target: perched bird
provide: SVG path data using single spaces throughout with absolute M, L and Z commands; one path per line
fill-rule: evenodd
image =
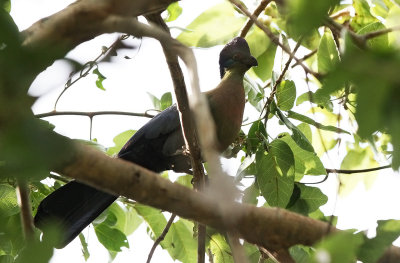
M 217 128 L 218 150 L 222 152 L 234 141 L 240 131 L 245 103 L 245 96 L 243 84 L 244 73 L 253 66 L 257 66 L 257 61 L 251 54 L 247 41 L 237 36 L 222 49 L 219 60 L 221 81 L 216 88 L 205 93 Z M 123 147 L 118 154 L 119 158 L 135 163 L 155 172 L 170 170 L 178 172 L 190 172 L 190 158 L 184 154 L 184 142 L 177 108 L 174 104 L 157 115 L 135 133 Z M 43 230 L 49 222 L 55 223 L 62 229 L 63 237 L 55 247 L 62 248 L 70 242 L 87 226 L 109 206 L 115 201 L 117 197 L 78 182 L 72 181 L 61 187 L 45 198 L 40 204 L 34 220 L 35 226 Z

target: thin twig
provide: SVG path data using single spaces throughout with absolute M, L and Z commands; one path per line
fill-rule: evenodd
M 298 60 L 302 62 L 306 60 L 311 57 L 317 53 L 318 49 L 316 49 L 312 51 L 301 58 Z M 299 65 L 299 63 L 297 62 L 294 64 L 293 64 L 291 68 L 293 68 Z
M 365 169 L 346 170 L 340 169 L 331 169 L 327 168 L 326 171 L 329 175 L 329 173 L 346 174 L 363 173 L 375 171 L 385 169 L 391 168 L 391 165 L 387 165 L 383 166 L 377 167 Z
M 273 254 L 263 247 L 259 246 L 257 246 L 261 254 L 259 262 L 260 262 L 260 260 L 266 259 L 270 259 L 275 263 L 280 263 Z
M 380 30 L 379 30 L 362 35 L 362 37 L 366 40 L 373 38 L 378 37 L 380 36 L 391 32 L 400 30 L 400 26 L 396 26 L 396 27 L 387 28 Z
M 253 22 L 255 24 L 267 35 L 274 44 L 278 46 L 285 52 L 290 55 L 291 53 L 290 49 L 288 49 L 285 45 L 280 42 L 278 37 L 273 34 L 271 30 L 258 21 L 257 18 L 252 15 L 245 6 L 236 0 L 229 0 L 229 1 L 242 11 L 246 16 L 250 18 Z M 322 75 L 319 73 L 313 71 L 305 65 L 299 59 L 295 57 L 292 57 L 300 64 L 307 73 L 312 75 L 317 79 L 321 79 Z
M 105 111 L 89 112 L 69 111 L 51 111 L 46 113 L 36 114 L 35 116 L 36 118 L 40 118 L 58 116 L 65 115 L 74 116 L 72 115 L 79 116 L 85 116 L 91 118 L 95 116 L 102 115 L 122 115 L 140 117 L 153 118 L 154 116 L 155 115 L 148 114 L 147 111 L 144 113 L 127 112 L 121 111 Z
M 176 216 L 176 214 L 172 214 L 163 231 L 160 236 L 156 239 L 149 253 L 148 258 L 146 262 L 146 263 L 150 263 L 153 255 L 155 251 L 155 250 L 160 243 L 161 242 L 163 241 L 171 226 Z
M 106 48 L 102 48 L 101 52 L 95 59 L 84 64 L 82 68 L 79 72 L 79 77 L 73 81 L 72 80 L 71 82 L 73 73 L 71 75 L 67 82 L 64 86 L 64 88 L 59 95 L 56 100 L 54 105 L 54 109 L 55 111 L 58 103 L 58 102 L 64 93 L 73 85 L 78 81 L 88 75 L 91 69 L 92 69 L 96 66 L 97 68 L 97 63 L 101 57 L 105 56 L 107 53 L 117 45 L 119 41 L 125 40 L 128 36 L 129 35 L 123 34 L 108 47 Z
M 266 7 L 271 1 L 272 0 L 262 0 L 258 7 L 255 9 L 252 15 L 252 16 L 257 17 L 260 15 L 260 14 Z M 254 23 L 252 19 L 249 18 L 246 23 L 244 27 L 242 29 L 240 33 L 240 37 L 244 38 L 247 34 L 250 29 Z
M 25 180 L 19 179 L 17 181 L 17 195 L 21 212 L 21 219 L 23 227 L 24 234 L 27 241 L 32 240 L 34 236 L 34 231 L 33 220 L 31 212 L 32 211 L 31 204 L 29 196 L 30 191 L 27 184 Z
M 294 48 L 293 52 L 289 52 L 290 56 L 287 62 L 286 63 L 284 68 L 280 75 L 276 81 L 268 98 L 262 110 L 260 114 L 261 116 L 263 112 L 266 108 L 265 121 L 266 119 L 267 121 L 270 110 L 270 108 L 269 106 L 273 100 L 274 95 L 275 96 L 278 85 L 281 83 L 285 75 L 294 56 L 301 44 L 301 38 L 296 44 L 295 48 Z

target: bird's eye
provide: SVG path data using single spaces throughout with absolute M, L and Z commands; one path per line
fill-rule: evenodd
M 234 54 L 233 57 L 234 60 L 238 60 L 240 56 L 238 55 L 240 54 Z

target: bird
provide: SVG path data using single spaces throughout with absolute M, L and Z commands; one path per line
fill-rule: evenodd
M 217 148 L 221 153 L 234 141 L 240 132 L 245 104 L 245 95 L 243 80 L 245 73 L 252 67 L 258 65 L 257 60 L 251 54 L 249 46 L 246 40 L 240 37 L 236 37 L 224 46 L 220 53 L 219 61 L 221 81 L 215 88 L 205 93 L 213 118 L 216 124 Z M 172 105 L 154 117 L 137 131 L 126 143 L 118 153 L 117 157 L 144 167 L 156 173 L 168 170 L 179 172 L 191 173 L 191 166 L 189 157 L 184 148 L 185 144 L 182 132 L 177 105 Z M 57 189 L 42 200 L 38 207 L 34 220 L 34 225 L 46 234 L 45 230 L 51 222 L 61 229 L 61 237 L 53 246 L 57 248 L 63 248 L 68 244 L 85 228 L 119 197 L 113 195 L 76 181 L 72 181 Z

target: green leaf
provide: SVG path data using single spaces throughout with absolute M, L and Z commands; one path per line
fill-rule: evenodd
M 11 9 L 11 1 L 9 0 L 0 0 L 0 8 L 1 8 L 7 12 L 8 13 L 10 13 Z
M 260 190 L 256 182 L 254 183 L 248 187 L 243 191 L 243 195 L 242 202 L 251 204 L 256 205 L 257 205 L 257 197 L 260 196 Z
M 105 91 L 105 88 L 103 86 L 103 81 L 107 78 L 97 69 L 99 68 L 97 68 L 93 70 L 93 74 L 96 74 L 97 75 L 96 86 L 100 89 Z
M 292 137 L 287 134 L 282 134 L 280 137 L 281 140 L 286 142 L 289 146 L 294 154 L 296 176 L 297 178 L 297 174 L 301 175 L 325 175 L 326 171 L 321 161 L 318 157 L 315 152 L 311 152 L 303 149 L 294 141 Z
M 245 93 L 247 96 L 248 100 L 252 106 L 254 106 L 259 112 L 263 109 L 264 103 L 263 104 L 264 93 L 263 89 L 260 86 L 245 75 L 243 82 L 244 86 Z
M 132 130 L 127 130 L 115 136 L 113 140 L 114 144 L 115 145 L 107 149 L 106 153 L 110 156 L 112 156 L 118 153 L 128 140 L 133 136 L 136 131 Z
M 331 99 L 330 96 L 321 91 L 321 89 L 318 89 L 315 93 L 311 91 L 306 92 L 302 94 L 298 97 L 296 101 L 296 105 L 299 105 L 304 102 L 309 101 L 313 103 L 318 104 L 319 107 L 324 108 L 325 108 L 331 112 L 333 111 L 333 105 L 330 99 Z
M 376 237 L 371 239 L 367 239 L 361 247 L 359 254 L 359 259 L 363 261 L 364 263 L 377 262 L 378 260 L 383 254 L 390 245 L 397 239 L 400 234 L 400 220 L 378 220 L 378 225 L 377 230 Z
M 247 152 L 248 154 L 253 153 L 255 153 L 258 148 L 259 144 L 263 141 L 264 141 L 264 138 L 267 138 L 267 133 L 264 125 L 261 120 L 257 120 L 259 121 L 254 122 L 250 128 L 248 133 L 247 140 Z
M 176 259 L 182 262 L 194 263 L 197 262 L 197 241 L 193 237 L 193 232 L 194 224 L 187 220 L 181 219 L 173 224 L 170 229 L 170 233 L 172 245 L 172 247 L 168 249 L 168 251 L 173 259 Z
M 353 2 L 353 6 L 357 15 L 352 19 L 350 24 L 353 29 L 357 32 L 358 31 L 362 28 L 371 23 L 378 22 L 380 21 L 372 15 L 370 11 L 370 7 L 368 1 L 366 0 L 358 0 Z
M 297 263 L 308 263 L 312 261 L 311 259 L 314 253 L 312 248 L 301 245 L 296 245 L 289 248 L 289 252 L 291 256 L 295 261 Z
M 388 39 L 388 34 L 382 34 L 381 36 L 372 38 L 367 41 L 367 45 L 369 48 L 376 49 L 387 49 L 388 47 L 389 40 Z M 365 34 L 385 29 L 385 26 L 380 22 L 376 22 L 367 25 L 359 30 L 357 33 L 363 35 L 361 34 Z
M 147 206 L 139 204 L 135 204 L 134 208 L 135 208 L 139 215 L 143 217 L 143 218 L 149 226 L 152 231 L 156 237 L 160 236 L 167 223 L 167 221 L 162 213 L 159 209 L 157 209 Z M 160 243 L 163 243 L 167 239 L 163 239 L 165 240 Z
M 347 232 L 342 231 L 331 235 L 326 237 L 315 246 L 316 250 L 313 262 L 321 262 L 318 258 L 329 258 L 329 262 L 332 263 L 355 262 L 356 258 L 357 251 L 362 244 L 363 240 L 362 234 L 354 234 Z
M 285 115 L 277 108 L 276 111 L 278 117 L 286 126 L 288 128 L 293 132 L 292 137 L 298 146 L 307 151 L 314 152 L 314 150 L 311 144 L 307 138 L 305 136 L 295 125 L 291 123 Z
M 0 263 L 13 263 L 14 261 L 14 257 L 10 255 L 0 255 Z
M 323 74 L 329 72 L 334 69 L 339 62 L 340 61 L 339 57 L 339 53 L 334 40 L 331 32 L 327 30 L 327 33 L 326 31 L 321 39 L 317 54 L 318 60 L 318 72 Z
M 81 250 L 85 260 L 86 262 L 90 256 L 90 253 L 88 249 L 88 244 L 83 234 L 81 233 L 80 232 L 79 237 L 81 244 L 82 249 Z
M 269 79 L 271 78 L 272 69 L 273 69 L 277 46 L 273 44 L 270 44 L 266 50 L 263 53 L 256 57 L 258 62 L 258 66 L 256 67 L 252 67 L 251 69 L 255 74 L 258 77 L 264 82 Z
M 0 217 L 4 217 L 5 218 L 13 215 L 18 213 L 19 211 L 18 201 L 17 201 L 15 188 L 9 185 L 4 184 L 0 184 Z
M 293 32 L 294 36 L 306 35 L 310 34 L 313 30 L 318 28 L 322 24 L 325 17 L 327 17 L 329 9 L 339 3 L 341 1 L 337 0 L 314 1 L 312 0 L 293 0 L 288 2 L 287 10 L 289 10 L 289 12 L 287 24 L 290 29 L 289 32 Z
M 293 203 L 288 205 L 288 210 L 302 214 L 307 215 L 312 212 L 316 211 L 320 207 L 325 204 L 328 200 L 327 196 L 321 192 L 319 188 L 307 186 L 302 184 L 295 184 L 295 188 L 299 188 L 300 194 Z
M 341 128 L 329 125 L 327 125 L 327 126 L 317 122 L 310 118 L 306 116 L 292 111 L 288 111 L 288 116 L 286 117 L 290 118 L 295 119 L 314 126 L 319 129 L 339 133 L 351 134 L 345 130 L 341 129 Z
M 193 177 L 194 176 L 186 174 L 188 175 L 179 176 L 176 181 L 176 182 L 189 188 L 193 188 L 192 179 L 193 181 Z
M 154 109 L 162 111 L 161 110 L 161 103 L 160 99 L 159 99 L 155 96 L 152 94 L 148 92 L 147 93 L 151 100 L 153 104 L 154 108 Z
M 257 58 L 263 54 L 268 48 L 271 44 L 271 41 L 261 29 L 257 27 L 253 27 L 250 31 L 245 38 L 250 48 L 251 54 L 255 57 Z
M 290 80 L 284 80 L 278 85 L 276 93 L 277 105 L 281 110 L 286 111 L 290 110 L 293 106 L 296 98 L 296 87 L 294 82 Z
M 181 15 L 182 11 L 182 7 L 180 7 L 179 2 L 174 2 L 170 4 L 167 9 L 168 16 L 167 17 L 165 20 L 165 22 L 170 22 L 175 20 Z
M 180 41 L 185 45 L 199 47 L 210 47 L 221 44 L 225 44 L 234 37 L 235 37 L 243 25 L 246 19 L 237 15 L 235 10 L 229 2 L 225 1 L 207 10 L 201 14 L 190 24 L 186 28 L 187 30 L 181 33 L 176 39 Z
M 229 245 L 225 239 L 221 234 L 215 234 L 211 236 L 210 241 L 210 249 L 214 257 L 214 262 L 229 263 L 234 263 L 231 250 Z
M 277 139 L 272 142 L 269 146 L 269 154 L 259 154 L 256 164 L 257 166 L 257 182 L 263 196 L 271 206 L 285 207 L 289 201 L 294 187 L 294 179 L 295 165 L 293 153 L 288 145 L 284 141 Z
M 126 235 L 118 229 L 111 227 L 108 225 L 104 223 L 103 223 L 94 227 L 95 232 L 98 239 L 101 244 L 107 249 L 111 251 L 117 251 L 117 252 L 121 251 L 121 247 L 125 247 L 129 248 L 129 244 Z
M 340 169 L 364 169 L 371 168 L 379 166 L 379 165 L 374 158 L 374 154 L 370 148 L 364 148 L 366 149 L 358 148 L 348 150 L 346 155 L 342 161 Z M 374 171 L 367 173 L 347 174 L 343 174 L 339 175 L 341 184 L 340 190 L 340 194 L 346 195 L 350 193 L 358 184 L 358 183 L 363 182 L 365 187 L 368 189 L 371 188 L 379 172 Z
M 161 108 L 159 109 L 164 110 L 172 105 L 172 96 L 171 92 L 165 92 L 167 93 L 163 94 L 160 100 Z
M 259 263 L 259 261 L 261 257 L 260 251 L 257 246 L 256 246 L 253 244 L 247 243 L 249 242 L 244 242 L 243 245 L 247 258 L 249 263 Z M 266 263 L 268 262 L 263 262 Z

